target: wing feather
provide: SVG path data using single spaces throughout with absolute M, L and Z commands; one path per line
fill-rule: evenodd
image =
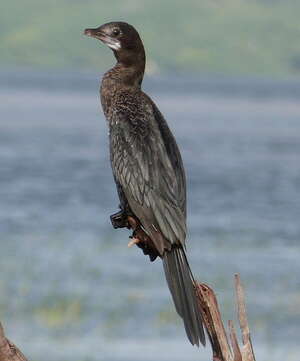
M 111 162 L 115 178 L 120 185 L 134 214 L 139 218 L 145 230 L 150 236 L 161 254 L 175 243 L 184 245 L 186 233 L 186 199 L 185 176 L 181 158 L 176 142 L 165 121 L 153 102 L 148 98 L 144 97 L 134 113 L 124 111 L 115 113 L 110 126 Z M 157 232 L 161 232 L 164 237 L 157 237 Z

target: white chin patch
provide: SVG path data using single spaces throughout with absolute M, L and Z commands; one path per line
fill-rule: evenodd
M 111 44 L 107 44 L 111 49 L 115 50 L 119 50 L 121 47 L 120 43 L 118 42 Z

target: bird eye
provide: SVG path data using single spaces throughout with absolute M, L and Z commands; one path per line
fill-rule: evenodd
M 120 34 L 120 30 L 118 28 L 114 28 L 112 31 L 113 35 L 117 36 L 118 35 Z

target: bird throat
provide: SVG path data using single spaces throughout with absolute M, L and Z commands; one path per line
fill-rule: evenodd
M 145 68 L 145 54 L 143 46 L 138 53 L 127 50 L 114 51 L 114 54 L 117 60 L 117 65 L 116 63 L 115 67 L 111 70 L 116 73 L 117 77 L 122 83 L 124 85 L 129 86 L 140 87 L 143 79 Z

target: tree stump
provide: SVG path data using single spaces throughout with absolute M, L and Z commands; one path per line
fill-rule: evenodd
M 239 275 L 235 275 L 235 287 L 236 295 L 237 313 L 242 336 L 242 345 L 239 346 L 235 329 L 232 321 L 228 321 L 229 337 L 227 336 L 216 297 L 212 289 L 204 283 L 197 283 L 196 288 L 198 298 L 202 312 L 204 324 L 209 338 L 213 354 L 213 361 L 255 361 L 254 353 L 251 340 L 250 331 L 247 318 L 244 292 Z
M 27 359 L 17 347 L 5 337 L 4 331 L 2 326 L 0 322 L 0 361 L 27 361 Z

